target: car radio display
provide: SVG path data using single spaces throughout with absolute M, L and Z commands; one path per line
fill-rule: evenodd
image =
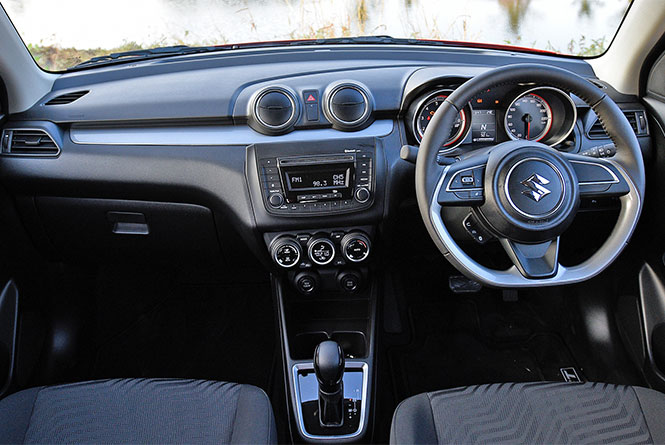
M 350 168 L 343 169 L 315 170 L 296 172 L 285 172 L 286 185 L 288 190 L 298 190 L 303 191 L 310 190 L 329 189 L 344 188 L 349 186 Z

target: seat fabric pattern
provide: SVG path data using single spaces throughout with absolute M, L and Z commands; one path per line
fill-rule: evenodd
M 391 434 L 392 443 L 503 443 L 548 443 L 552 444 L 575 443 L 611 443 L 636 444 L 659 443 L 663 441 L 663 427 L 665 408 L 665 396 L 652 390 L 627 386 L 591 383 L 578 384 L 537 382 L 533 383 L 480 385 L 424 394 L 406 400 L 396 409 Z M 641 399 L 650 407 L 647 414 L 643 409 Z M 658 434 L 653 438 L 650 428 Z M 430 407 L 430 412 L 426 414 L 426 406 Z
M 264 392 L 254 386 L 197 380 L 149 379 L 115 379 L 29 389 L 12 395 L 0 401 L 0 443 L 226 443 L 273 443 L 276 439 L 274 420 L 270 403 Z

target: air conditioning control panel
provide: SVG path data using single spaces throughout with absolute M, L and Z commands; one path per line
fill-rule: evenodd
M 295 232 L 275 233 L 266 234 L 265 238 L 273 263 L 281 269 L 305 269 L 321 267 L 343 267 L 363 263 L 369 259 L 371 250 L 371 227 L 349 228 L 299 231 Z

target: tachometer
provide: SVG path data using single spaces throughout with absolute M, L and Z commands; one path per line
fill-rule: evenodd
M 552 108 L 546 100 L 537 94 L 530 93 L 522 96 L 513 101 L 508 108 L 505 117 L 505 128 L 508 135 L 511 139 L 520 139 L 534 141 L 540 141 L 546 137 L 552 126 Z
M 425 131 L 435 113 L 448 96 L 449 91 L 440 91 L 426 98 L 419 108 L 414 118 L 414 133 L 419 143 L 422 139 Z M 462 141 L 464 135 L 467 133 L 470 116 L 467 116 L 466 108 L 460 111 L 459 115 L 455 120 L 451 129 L 450 137 L 444 145 L 445 148 L 452 148 Z

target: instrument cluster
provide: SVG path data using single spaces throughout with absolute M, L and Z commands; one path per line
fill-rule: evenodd
M 569 146 L 564 143 L 572 133 L 577 119 L 577 109 L 573 100 L 569 94 L 559 89 L 548 86 L 520 85 L 516 86 L 504 86 L 486 90 L 479 94 L 461 110 L 451 130 L 450 137 L 441 149 L 441 153 L 453 152 L 458 146 L 471 144 L 479 146 L 495 144 L 510 140 L 528 140 L 541 142 L 559 149 L 565 149 Z M 432 88 L 411 103 L 406 116 L 407 123 L 416 142 L 420 143 L 430 121 L 440 106 L 455 89 L 450 87 Z

